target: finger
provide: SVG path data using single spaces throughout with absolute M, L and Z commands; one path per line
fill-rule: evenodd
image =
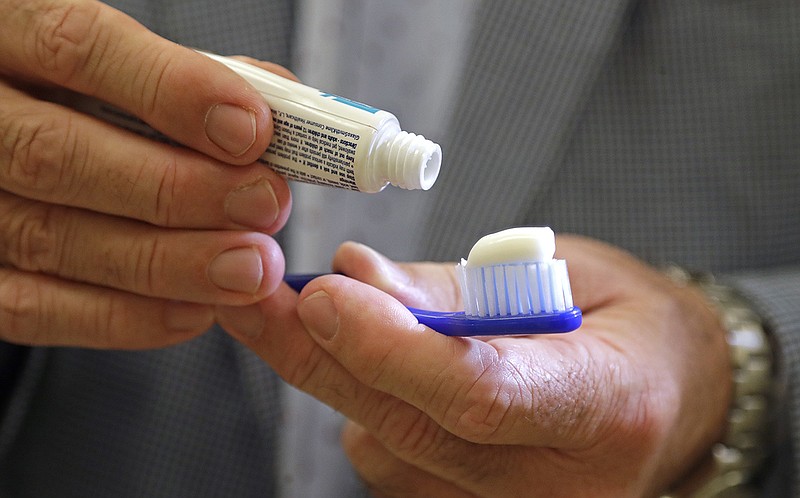
M 463 311 L 459 287 L 453 269 L 455 265 L 444 263 L 422 263 L 408 264 L 396 263 L 366 245 L 353 242 L 345 242 L 338 249 L 334 256 L 332 265 L 334 271 L 366 283 L 391 295 L 407 306 L 444 311 Z
M 257 164 L 234 168 L 188 149 L 157 143 L 59 106 L 34 100 L 18 91 L 0 86 L 0 98 L 5 103 L 0 112 L 0 162 L 3 166 L 0 176 L 0 189 L 33 199 L 138 219 L 157 225 L 196 228 L 251 228 L 273 234 L 285 224 L 291 205 L 291 195 L 286 181 L 271 170 Z
M 270 236 L 254 232 L 173 230 L 71 208 L 66 208 L 20 199 L 0 191 L 0 241 L 0 263 L 25 271 L 41 272 L 72 280 L 110 287 L 148 296 L 204 303 L 249 304 L 273 292 L 283 277 L 284 260 L 280 249 Z
M 271 140 L 272 122 L 268 107 L 258 92 L 236 74 L 209 58 L 157 36 L 126 15 L 99 2 L 88 0 L 10 0 L 0 3 L 0 18 L 5 20 L 0 40 L 0 67 L 6 72 L 14 71 L 22 76 L 47 81 L 111 103 L 138 116 L 152 126 L 187 146 L 227 162 L 238 164 L 251 164 L 262 154 Z
M 408 463 L 397 457 L 378 440 L 362 427 L 352 422 L 347 422 L 342 435 L 343 449 L 361 478 L 365 481 L 374 496 L 421 498 L 425 497 L 438 498 L 467 498 L 477 496 L 459 488 L 454 484 Z
M 448 431 L 469 441 L 496 444 L 520 444 L 567 447 L 591 440 L 592 420 L 619 406 L 611 389 L 618 381 L 614 376 L 627 373 L 603 368 L 607 347 L 599 343 L 593 351 L 589 346 L 594 339 L 589 335 L 581 342 L 555 337 L 520 337 L 496 339 L 486 342 L 474 339 L 445 337 L 419 324 L 411 313 L 397 301 L 369 286 L 338 275 L 315 279 L 304 288 L 297 306 L 299 317 L 314 340 L 352 375 L 365 385 L 403 400 L 420 409 Z
M 0 339 L 18 344 L 35 345 L 133 349 L 162 347 L 185 341 L 207 330 L 213 323 L 213 309 L 209 306 L 148 298 L 109 289 L 68 282 L 42 275 L 0 268 Z
M 283 66 L 278 64 L 266 61 L 262 61 L 248 56 L 237 55 L 239 56 L 231 56 L 234 58 L 281 76 L 298 82 L 301 81 L 295 74 Z

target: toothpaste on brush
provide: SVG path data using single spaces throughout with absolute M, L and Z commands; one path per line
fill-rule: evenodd
M 484 236 L 472 248 L 467 258 L 455 268 L 461 288 L 464 311 L 446 312 L 407 308 L 415 315 L 419 322 L 440 333 L 451 336 L 477 336 L 518 335 L 571 332 L 579 328 L 582 322 L 582 312 L 573 302 L 566 261 L 555 259 L 555 235 L 549 227 L 517 227 Z M 298 292 L 317 275 L 291 275 L 285 275 L 285 281 Z

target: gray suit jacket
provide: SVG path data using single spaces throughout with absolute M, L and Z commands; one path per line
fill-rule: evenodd
M 444 148 L 447 162 L 431 198 L 434 208 L 419 257 L 454 260 L 481 235 L 515 224 L 547 224 L 559 232 L 579 232 L 621 245 L 653 263 L 671 262 L 719 273 L 741 288 L 767 319 L 778 345 L 782 375 L 788 384 L 779 455 L 769 466 L 770 496 L 787 496 L 799 473 L 791 451 L 800 441 L 800 396 L 800 200 L 800 139 L 800 4 L 792 0 L 748 2 L 593 0 L 498 0 L 485 2 L 479 10 L 461 95 Z M 275 436 L 280 418 L 276 379 L 268 368 L 218 330 L 195 341 L 162 351 L 130 353 L 0 346 L 0 367 L 5 388 L 0 439 L 0 495 L 14 496 L 264 496 L 274 491 Z M 181 2 L 130 0 L 114 2 L 173 40 L 226 53 L 239 52 L 283 63 L 288 61 L 290 2 L 247 0 Z

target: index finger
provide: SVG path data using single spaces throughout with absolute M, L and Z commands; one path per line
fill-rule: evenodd
M 0 71 L 28 79 L 41 80 L 101 99 L 136 115 L 155 128 L 181 143 L 223 161 L 238 164 L 252 164 L 268 146 L 272 131 L 271 115 L 268 106 L 256 90 L 236 74 L 209 58 L 157 36 L 128 16 L 99 2 L 88 0 L 9 0 L 0 3 L 0 19 L 4 19 L 0 33 Z

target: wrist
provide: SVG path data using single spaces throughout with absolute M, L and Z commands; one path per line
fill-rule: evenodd
M 772 349 L 762 320 L 746 301 L 731 288 L 719 285 L 708 275 L 691 275 L 677 268 L 671 268 L 667 273 L 675 280 L 696 285 L 714 306 L 725 330 L 731 360 L 733 393 L 727 416 L 727 426 L 723 438 L 713 445 L 707 458 L 684 479 L 662 498 L 682 497 L 705 498 L 725 496 L 748 496 L 747 486 L 760 469 L 767 454 L 768 411 L 771 397 L 772 361 Z

